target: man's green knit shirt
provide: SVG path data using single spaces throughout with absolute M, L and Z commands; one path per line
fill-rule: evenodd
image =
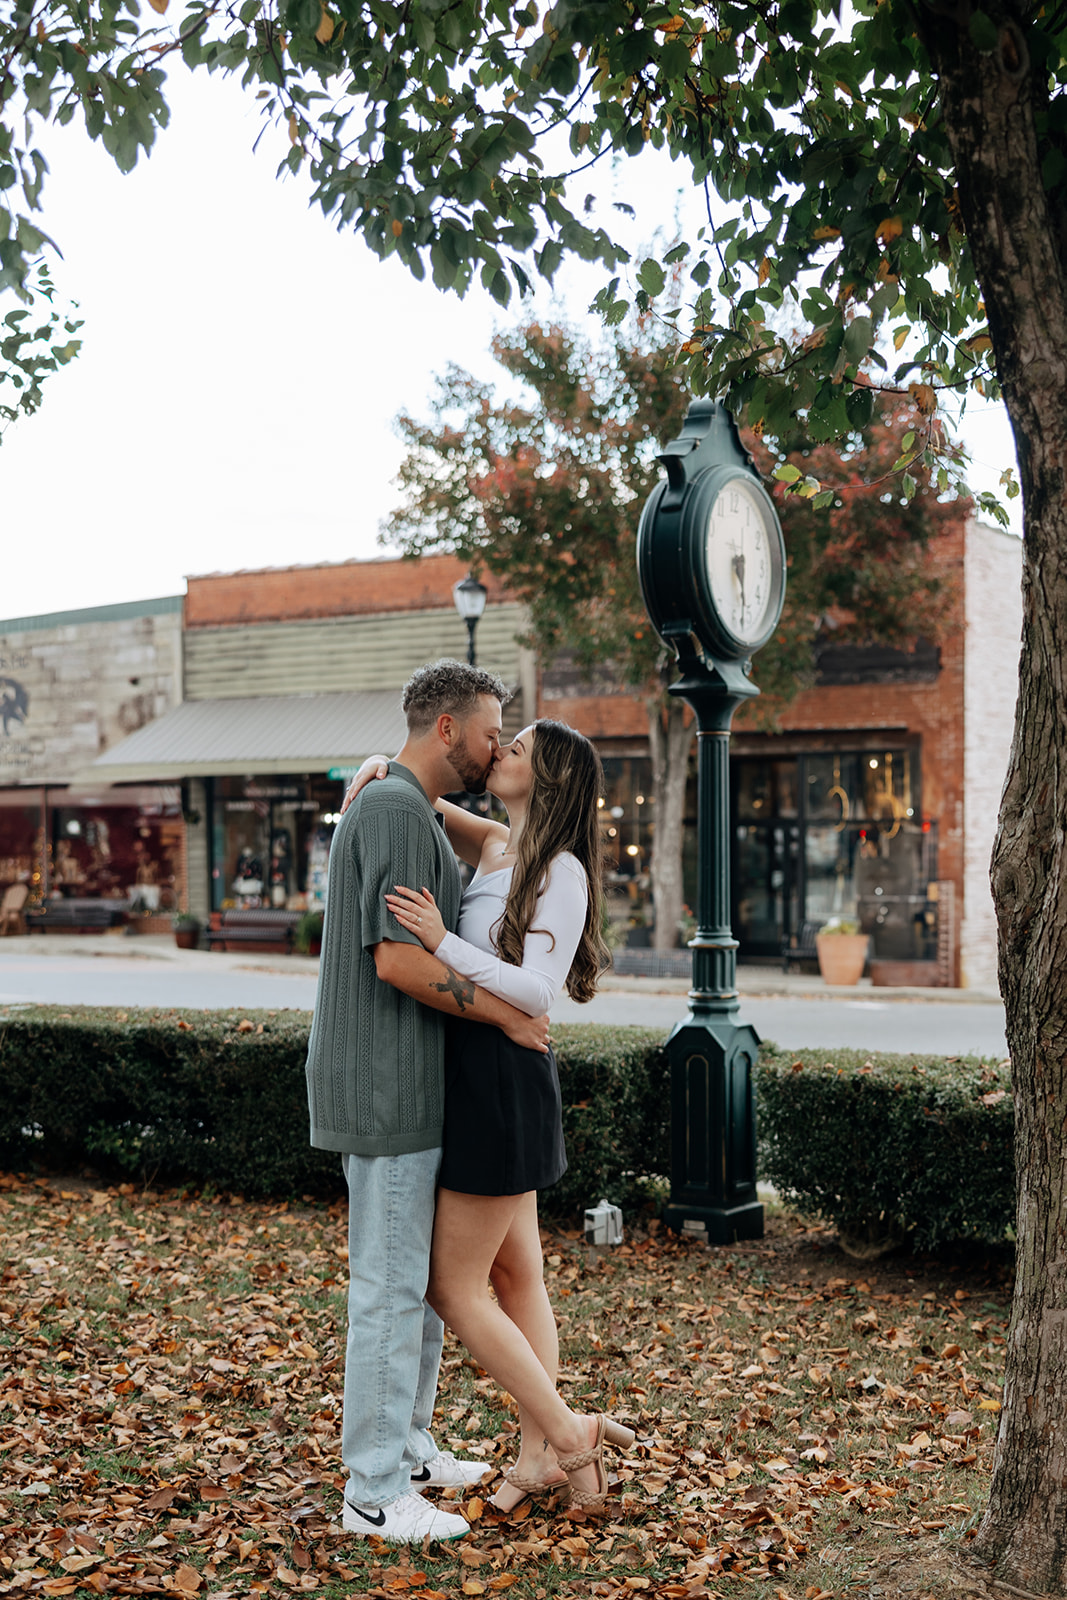
M 408 769 L 392 761 L 387 779 L 370 782 L 342 817 L 331 844 L 321 965 L 307 1063 L 312 1146 L 357 1155 L 394 1155 L 434 1148 L 442 1143 L 444 1016 L 377 978 L 372 950 L 382 939 L 418 944 L 388 911 L 383 897 L 398 885 L 432 891 L 448 930 L 456 929 L 461 893 L 459 869 L 438 817 L 420 784 Z

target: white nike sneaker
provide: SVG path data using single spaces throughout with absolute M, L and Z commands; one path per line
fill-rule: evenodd
M 425 1539 L 443 1540 L 462 1538 L 471 1531 L 465 1518 L 438 1509 L 415 1492 L 401 1496 L 387 1505 L 379 1508 L 359 1508 L 345 1498 L 341 1522 L 345 1530 L 360 1537 L 376 1537 L 393 1544 L 421 1543 Z
M 411 1484 L 420 1488 L 427 1486 L 461 1488 L 478 1484 L 493 1473 L 494 1467 L 488 1462 L 455 1457 L 451 1452 L 439 1451 L 436 1455 L 411 1473 Z

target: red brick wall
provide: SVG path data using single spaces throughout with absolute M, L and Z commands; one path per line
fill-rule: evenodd
M 957 904 L 962 913 L 964 888 L 964 647 L 962 587 L 965 529 L 962 519 L 940 536 L 936 556 L 937 567 L 960 585 L 951 620 L 941 640 L 941 671 L 936 682 L 820 687 L 801 693 L 780 720 L 781 734 L 825 734 L 828 744 L 848 743 L 847 735 L 886 729 L 919 737 L 923 816 L 937 820 L 939 833 L 939 876 L 956 884 Z M 597 740 L 647 735 L 647 723 L 642 703 L 628 695 L 542 699 L 540 709 L 544 715 L 559 716 Z M 746 735 L 746 717 L 739 713 L 734 725 L 736 735 Z M 751 747 L 753 722 L 749 718 L 746 742 Z
M 925 818 L 937 819 L 939 834 L 939 877 L 956 883 L 957 906 L 962 908 L 964 889 L 964 629 L 962 580 L 966 529 L 962 520 L 938 539 L 937 566 L 958 588 L 953 615 L 940 640 L 941 670 L 936 682 L 821 687 L 802 692 L 781 719 L 782 732 L 823 732 L 830 734 L 887 729 L 904 730 L 921 739 L 922 810 Z
M 396 558 L 245 571 L 188 578 L 184 620 L 186 628 L 433 609 L 452 604 L 452 586 L 467 574 L 467 565 L 455 557 L 443 554 L 406 562 Z M 500 581 L 482 573 L 492 603 L 510 598 Z
M 648 719 L 643 702 L 629 695 L 608 696 L 556 697 L 545 695 L 542 690 L 538 700 L 538 715 L 562 720 L 594 740 L 648 737 Z

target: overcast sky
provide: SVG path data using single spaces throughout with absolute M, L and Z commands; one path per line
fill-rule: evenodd
M 274 170 L 288 147 L 284 131 L 271 130 L 252 153 L 260 123 L 255 101 L 226 79 L 187 75 L 179 65 L 170 80 L 171 125 L 126 178 L 77 125 L 48 131 L 44 224 L 64 253 L 55 270 L 60 291 L 80 303 L 84 344 L 80 357 L 47 383 L 42 411 L 8 429 L 0 446 L 0 503 L 3 520 L 0 619 L 183 592 L 186 574 L 375 556 L 379 522 L 395 503 L 400 449 L 391 420 L 403 408 L 420 415 L 434 375 L 451 359 L 487 377 L 495 370 L 487 349 L 495 325 L 509 318 L 477 287 L 462 301 L 415 282 L 397 262 L 380 263 L 354 234 L 338 235 L 320 212 L 310 210 L 301 180 L 276 181 Z M 633 244 L 670 222 L 681 167 L 665 164 L 646 180 L 629 165 L 600 179 L 600 193 L 628 198 L 640 211 Z M 989 488 L 1014 457 L 1004 413 L 992 407 L 965 430 L 975 461 L 972 482 Z M 604 275 L 572 272 L 564 285 L 569 315 L 581 316 Z

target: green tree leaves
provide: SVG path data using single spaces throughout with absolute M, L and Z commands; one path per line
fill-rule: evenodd
M 22 305 L 11 295 L 12 306 L 0 320 L 0 437 L 4 426 L 23 416 L 33 415 L 42 402 L 42 385 L 48 376 L 75 358 L 81 341 L 73 337 L 82 323 L 70 315 L 63 316 L 53 305 L 54 289 L 44 264 L 39 264 L 31 276 L 29 289 Z
M 107 0 L 77 6 L 72 0 L 36 6 L 20 0 L 0 19 L 0 418 L 6 423 L 38 409 L 46 377 L 75 356 L 80 342 L 69 337 L 81 324 L 54 309 L 54 289 L 43 254 L 52 243 L 34 218 L 41 213 L 48 164 L 34 142 L 37 124 L 53 115 L 63 124 L 81 113 L 90 137 L 99 138 L 122 170 L 130 170 L 169 116 L 161 91 L 164 76 L 144 49 L 138 50 L 137 7 Z
M 405 414 L 397 423 L 406 448 L 399 479 L 405 502 L 391 517 L 386 536 L 411 556 L 447 549 L 499 575 L 530 608 L 535 642 L 545 657 L 564 647 L 589 669 L 610 661 L 617 676 L 647 695 L 657 695 L 672 665 L 647 622 L 636 576 L 636 526 L 641 507 L 661 473 L 657 453 L 681 431 L 689 397 L 679 379 L 668 330 L 635 323 L 595 345 L 575 327 L 531 323 L 495 338 L 495 359 L 518 390 L 508 399 L 453 365 L 440 380 L 426 422 Z M 814 677 L 815 651 L 830 617 L 836 640 L 907 645 L 920 634 L 936 635 L 951 595 L 931 554 L 931 541 L 958 509 L 944 507 L 907 406 L 888 407 L 869 389 L 863 392 L 869 414 L 848 454 L 812 443 L 796 420 L 782 439 L 785 455 L 775 464 L 757 440 L 751 444 L 782 491 L 777 497 L 789 553 L 789 584 L 781 627 L 759 658 L 760 712 L 767 721 Z M 899 473 L 906 468 L 913 487 L 902 492 Z
M 536 7 L 507 0 L 455 0 L 400 7 L 391 0 L 248 0 L 223 8 L 158 0 L 143 17 L 133 0 L 20 0 L 0 30 L 0 289 L 21 291 L 38 248 L 21 227 L 41 204 L 44 164 L 31 142 L 34 119 L 78 116 L 127 171 L 165 126 L 164 75 L 168 55 L 180 49 L 188 65 L 238 73 L 291 141 L 278 171 L 307 170 L 315 202 L 339 228 L 352 229 L 380 256 L 396 255 L 416 275 L 462 295 L 476 277 L 501 306 L 542 278 L 550 283 L 567 254 L 606 267 L 605 283 L 594 304 L 609 326 L 620 326 L 631 306 L 646 314 L 677 272 L 689 297 L 694 333 L 682 340 L 685 381 L 695 390 L 709 389 L 771 437 L 805 414 L 814 439 L 845 437 L 870 417 L 867 385 L 898 394 L 920 379 L 936 392 L 996 394 L 985 315 L 956 193 L 954 157 L 924 42 L 899 0 L 860 6 L 842 22 L 832 0 L 805 0 L 770 11 L 753 3 L 629 0 Z M 646 148 L 664 149 L 726 203 L 725 215 L 624 275 L 629 257 L 608 226 L 591 225 L 572 174 L 589 165 Z M 1034 37 L 1033 48 L 1050 75 L 1043 158 L 1051 187 L 1067 174 L 1067 143 L 1057 111 L 1064 68 L 1057 44 Z M 991 51 L 998 35 L 990 14 L 976 11 L 967 26 L 975 47 Z M 916 331 L 891 364 L 884 350 L 892 328 Z

